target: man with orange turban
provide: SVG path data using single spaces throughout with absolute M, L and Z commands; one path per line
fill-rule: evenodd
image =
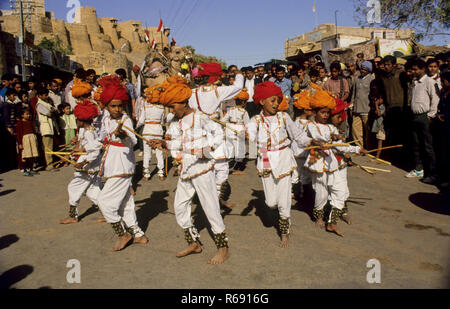
M 365 151 L 356 146 L 340 146 L 338 147 L 328 148 L 317 150 L 310 150 L 305 165 L 305 167 L 311 171 L 312 179 L 312 184 L 316 194 L 313 215 L 316 221 L 316 225 L 320 228 L 324 228 L 324 208 L 329 199 L 332 208 L 327 220 L 327 230 L 343 236 L 337 227 L 337 221 L 341 217 L 346 197 L 346 182 L 342 181 L 337 172 L 345 163 L 337 159 L 335 153 L 337 151 L 344 153 L 359 153 Z M 324 144 L 340 143 L 338 129 L 330 123 L 330 112 L 336 108 L 336 101 L 328 91 L 318 90 L 311 99 L 311 106 L 315 113 L 315 120 L 308 123 L 307 128 L 308 135 Z
M 280 248 L 288 247 L 289 241 L 290 215 L 291 209 L 291 177 L 293 172 L 297 167 L 293 153 L 290 147 L 291 141 L 295 141 L 300 147 L 304 147 L 312 142 L 305 133 L 299 130 L 287 113 L 278 111 L 278 107 L 283 98 L 283 94 L 281 88 L 271 81 L 266 81 L 256 86 L 253 98 L 255 103 L 262 105 L 262 112 L 251 119 L 247 127 L 247 131 L 249 139 L 257 143 L 258 150 L 257 169 L 258 173 L 262 180 L 265 196 L 267 206 L 279 214 L 278 226 L 281 237 Z
M 102 145 L 95 134 L 92 124 L 94 118 L 98 115 L 99 111 L 97 105 L 87 100 L 76 105 L 74 110 L 74 114 L 77 119 L 77 126 L 79 130 L 77 139 L 79 144 L 74 150 L 88 153 L 79 157 L 75 166 L 75 171 L 73 180 L 68 184 L 69 202 L 69 217 L 59 222 L 62 224 L 78 223 L 78 214 L 77 207 L 81 198 L 84 193 L 96 205 L 98 205 L 98 197 L 100 193 L 101 179 L 98 174 L 101 158 Z
M 121 83 L 120 78 L 116 75 L 107 75 L 98 81 L 100 86 L 96 95 L 109 112 L 107 116 L 102 119 L 102 123 L 100 131 L 100 138 L 104 140 L 105 150 L 101 163 L 99 171 L 99 175 L 107 179 L 98 199 L 99 207 L 106 221 L 111 224 L 118 237 L 118 239 L 111 251 L 117 251 L 121 250 L 134 238 L 134 243 L 139 243 L 146 244 L 148 240 L 139 226 L 136 218 L 134 198 L 130 191 L 132 183 L 132 177 L 135 171 L 135 158 L 133 148 L 137 142 L 135 134 L 127 128 L 133 128 L 132 120 L 123 112 L 123 105 L 129 102 L 126 88 Z
M 246 153 L 245 134 L 245 128 L 249 121 L 249 116 L 245 108 L 246 102 L 249 98 L 248 91 L 242 90 L 238 95 L 233 98 L 235 100 L 236 106 L 230 107 L 227 112 L 221 120 L 223 122 L 228 124 L 225 130 L 226 134 L 226 140 L 228 147 L 230 150 L 230 157 L 234 158 L 235 163 L 233 168 L 234 170 L 232 174 L 238 175 L 243 174 L 243 170 L 245 169 L 245 165 L 244 161 Z
M 177 117 L 178 121 L 174 121 L 167 132 L 167 136 L 171 138 L 166 144 L 171 153 L 172 157 L 181 162 L 181 170 L 174 201 L 174 208 L 177 222 L 184 230 L 185 238 L 189 245 L 187 249 L 177 253 L 176 257 L 183 257 L 192 253 L 200 253 L 202 249 L 198 234 L 191 217 L 191 202 L 196 192 L 214 235 L 214 240 L 218 250 L 217 254 L 208 262 L 212 264 L 221 264 L 229 257 L 228 246 L 228 241 L 225 231 L 225 225 L 221 216 L 219 200 L 217 195 L 213 170 L 215 163 L 212 153 L 223 141 L 223 131 L 218 129 L 209 117 L 198 110 L 196 111 L 189 106 L 188 101 L 191 96 L 192 91 L 181 77 L 174 76 L 167 79 L 163 84 L 154 86 L 147 91 L 149 97 L 169 107 L 170 111 Z M 165 144 L 160 141 L 154 141 L 156 145 Z
M 201 78 L 199 87 L 193 90 L 193 94 L 189 100 L 189 105 L 192 109 L 200 111 L 210 117 L 220 118 L 220 106 L 222 102 L 233 98 L 241 92 L 244 82 L 244 76 L 240 73 L 236 74 L 234 85 L 224 86 L 217 86 L 213 84 L 218 81 L 223 71 L 218 63 L 203 63 L 199 65 L 199 74 Z M 229 150 L 226 146 L 225 139 L 213 152 L 213 155 L 216 162 L 214 169 L 217 192 L 221 197 L 221 202 L 227 207 L 226 200 L 229 194 L 230 186 L 228 182 L 229 170 L 228 160 L 230 156 Z M 216 131 L 224 130 L 220 124 L 214 123 L 217 127 Z M 223 131 L 221 136 L 224 136 Z

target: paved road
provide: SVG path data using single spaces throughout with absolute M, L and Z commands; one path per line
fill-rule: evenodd
M 179 259 L 175 258 L 175 252 L 185 247 L 184 236 L 173 215 L 173 202 L 177 179 L 171 176 L 162 183 L 156 176 L 146 183 L 136 177 L 136 211 L 140 225 L 150 239 L 148 246 L 133 245 L 120 252 L 108 252 L 115 238 L 110 225 L 93 223 L 99 216 L 99 212 L 93 212 L 89 201 L 84 197 L 79 208 L 82 219 L 81 223 L 65 226 L 58 224 L 58 220 L 67 216 L 68 206 L 66 189 L 74 171 L 67 167 L 58 172 L 44 172 L 32 178 L 25 178 L 16 171 L 0 174 L 0 269 L 2 286 L 19 288 L 251 288 L 449 288 L 450 206 L 444 207 L 444 198 L 435 187 L 423 184 L 415 179 L 405 179 L 403 171 L 393 168 L 391 174 L 379 173 L 373 177 L 356 168 L 349 169 L 349 181 L 351 194 L 349 208 L 354 221 L 353 225 L 340 224 L 344 238 L 316 229 L 307 212 L 308 204 L 296 205 L 292 211 L 291 247 L 281 250 L 275 229 L 265 217 L 262 185 L 255 172 L 254 163 L 250 162 L 244 176 L 230 176 L 232 189 L 231 201 L 238 205 L 224 217 L 230 241 L 231 258 L 223 265 L 216 266 L 208 265 L 207 261 L 216 251 L 201 211 L 195 210 L 204 246 L 204 253 Z M 81 265 L 81 283 L 69 284 L 66 279 L 69 259 L 77 259 Z M 381 269 L 381 283 L 369 284 L 366 279 L 368 271 L 367 262 L 371 259 L 378 259 Z M 357 158 L 356 161 L 382 168 L 387 167 L 368 162 L 368 158 Z

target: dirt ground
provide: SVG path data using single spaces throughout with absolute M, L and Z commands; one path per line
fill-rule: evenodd
M 14 288 L 145 288 L 218 289 L 289 288 L 449 288 L 450 203 L 448 197 L 441 194 L 437 188 L 423 184 L 416 179 L 406 179 L 402 170 L 370 162 L 368 158 L 356 158 L 355 161 L 380 168 L 391 169 L 392 173 L 378 173 L 372 176 L 355 167 L 349 168 L 349 184 L 351 193 L 349 207 L 354 224 L 339 223 L 345 238 L 316 228 L 309 215 L 310 202 L 305 201 L 292 207 L 291 246 L 286 249 L 278 248 L 279 238 L 271 221 L 266 216 L 261 180 L 257 177 L 253 161 L 248 163 L 245 175 L 230 176 L 232 191 L 230 201 L 238 205 L 231 211 L 223 214 L 230 242 L 231 258 L 219 266 L 208 265 L 206 261 L 214 255 L 216 249 L 202 211 L 194 207 L 194 213 L 204 247 L 203 253 L 179 259 L 174 254 L 186 246 L 182 229 L 176 223 L 173 208 L 173 203 L 177 179 L 171 175 L 162 183 L 156 175 L 148 182 L 143 182 L 139 173 L 142 169 L 142 157 L 138 157 L 138 173 L 135 177 L 136 211 L 139 223 L 151 241 L 146 245 L 131 245 L 121 252 L 109 252 L 115 238 L 111 225 L 93 222 L 101 216 L 84 196 L 79 208 L 82 221 L 78 224 L 61 225 L 57 222 L 68 215 L 67 185 L 73 176 L 73 168 L 64 168 L 57 172 L 43 172 L 31 178 L 23 177 L 17 169 L 0 175 L 0 286 Z M 71 258 L 80 261 L 81 283 L 68 283 L 66 277 L 71 268 L 66 265 Z M 367 283 L 367 273 L 374 267 L 366 267 L 370 258 L 380 261 L 380 283 Z

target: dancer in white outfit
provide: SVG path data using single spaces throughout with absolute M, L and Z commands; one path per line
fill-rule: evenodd
M 124 102 L 128 102 L 128 96 L 125 88 L 120 83 L 119 77 L 115 75 L 111 75 L 102 78 L 99 82 L 101 94 L 100 97 L 103 104 L 107 106 L 109 115 L 104 118 L 101 129 L 101 135 L 105 137 L 105 150 L 100 167 L 99 175 L 105 177 L 106 181 L 98 199 L 99 206 L 107 222 L 111 224 L 118 237 L 116 244 L 111 250 L 118 251 L 122 249 L 133 239 L 133 243 L 140 243 L 144 244 L 149 241 L 138 225 L 135 210 L 134 199 L 130 191 L 132 178 L 135 170 L 135 159 L 133 149 L 137 142 L 136 137 L 133 132 L 124 127 L 132 128 L 132 122 L 123 112 L 123 106 Z
M 323 219 L 325 214 L 324 208 L 329 199 L 332 208 L 327 219 L 327 230 L 343 236 L 337 226 L 338 219 L 341 217 L 347 195 L 347 184 L 342 179 L 337 172 L 344 162 L 338 161 L 335 155 L 335 151 L 339 151 L 343 153 L 364 153 L 365 150 L 357 146 L 340 146 L 331 148 L 322 148 L 318 150 L 310 150 L 305 166 L 312 172 L 312 183 L 316 194 L 313 215 L 316 221 L 317 227 L 324 227 L 324 223 Z M 331 110 L 335 109 L 336 105 L 334 98 L 324 91 L 317 91 L 311 101 L 311 106 L 315 112 L 315 121 L 311 121 L 307 126 L 308 135 L 324 144 L 341 143 L 339 133 L 336 127 L 328 123 Z
M 151 97 L 146 96 L 138 118 L 137 128 L 144 125 L 144 127 L 142 135 L 146 138 L 151 140 L 154 139 L 158 139 L 162 140 L 164 132 L 163 130 L 163 126 L 165 118 L 165 110 L 163 105 L 158 102 L 151 101 Z M 145 180 L 148 181 L 150 177 L 150 171 L 149 167 L 153 151 L 155 153 L 157 160 L 158 175 L 161 181 L 165 179 L 164 168 L 164 152 L 160 149 L 152 149 L 148 144 L 144 143 L 143 170 L 143 175 Z
M 188 100 L 192 92 L 185 80 L 177 76 L 166 79 L 163 84 L 152 87 L 153 95 L 163 104 L 169 106 L 170 110 L 178 119 L 168 130 L 167 135 L 170 139 L 165 146 L 171 151 L 172 157 L 181 162 L 180 175 L 174 201 L 174 208 L 177 222 L 184 230 L 185 238 L 189 245 L 187 249 L 177 253 L 177 257 L 183 257 L 192 253 L 200 253 L 202 250 L 199 238 L 200 236 L 193 224 L 191 216 L 191 202 L 196 192 L 202 207 L 211 226 L 218 252 L 208 263 L 213 264 L 221 264 L 229 257 L 228 246 L 228 241 L 225 231 L 225 226 L 220 213 L 219 199 L 215 193 L 216 190 L 213 171 L 215 163 L 212 152 L 219 146 L 223 139 L 222 130 L 217 130 L 217 126 L 204 113 L 194 110 L 188 106 Z M 159 147 L 165 143 L 155 139 L 153 146 Z
M 283 98 L 282 89 L 272 82 L 268 81 L 260 84 L 255 88 L 254 100 L 255 104 L 262 104 L 262 110 L 261 114 L 253 117 L 250 121 L 247 127 L 248 138 L 256 142 L 258 147 L 257 171 L 262 180 L 267 207 L 274 209 L 278 209 L 279 215 L 279 231 L 281 235 L 281 240 L 280 247 L 287 247 L 289 243 L 289 234 L 291 211 L 291 176 L 293 172 L 297 167 L 293 152 L 289 146 L 294 139 L 299 147 L 304 147 L 312 142 L 311 138 L 308 138 L 304 132 L 298 129 L 287 113 L 283 112 L 277 112 L 279 105 Z
M 75 168 L 74 179 L 68 184 L 69 202 L 70 207 L 69 212 L 69 217 L 59 222 L 62 224 L 78 223 L 78 212 L 77 207 L 83 194 L 86 193 L 87 197 L 96 205 L 98 205 L 98 197 L 100 193 L 101 180 L 98 174 L 101 157 L 102 145 L 96 138 L 92 124 L 93 119 L 99 114 L 98 106 L 86 99 L 84 102 L 78 102 L 74 110 L 74 114 L 77 119 L 77 125 L 79 130 L 78 135 L 78 145 L 72 152 L 87 152 L 87 154 L 79 156 Z

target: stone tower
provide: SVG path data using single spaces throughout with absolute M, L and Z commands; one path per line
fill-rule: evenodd
M 33 15 L 40 16 L 45 16 L 45 0 L 26 0 L 24 1 L 23 2 L 23 9 L 25 13 L 29 12 Z M 16 1 L 14 2 L 15 8 L 14 8 L 18 13 L 19 7 L 19 3 L 20 2 Z

